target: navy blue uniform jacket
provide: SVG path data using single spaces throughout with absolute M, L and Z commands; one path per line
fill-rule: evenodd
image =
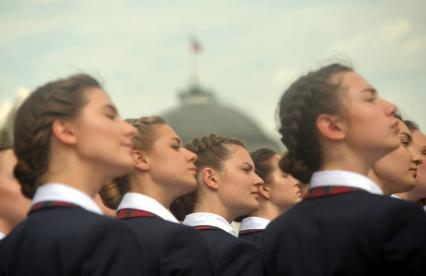
M 206 242 L 212 258 L 212 263 L 215 268 L 216 274 L 222 276 L 262 276 L 262 265 L 260 256 L 260 252 L 257 246 L 251 242 L 241 239 L 235 237 L 221 229 L 212 227 L 210 229 L 202 230 L 198 230 Z
M 126 224 L 136 233 L 139 244 L 143 252 L 141 261 L 144 267 L 144 275 L 157 276 L 181 275 L 196 276 L 213 276 L 212 267 L 209 260 L 209 253 L 204 242 L 199 234 L 195 230 L 190 227 L 168 221 L 156 216 L 149 217 L 137 217 L 127 218 L 122 221 Z
M 114 219 L 95 214 L 79 207 L 66 208 L 62 207 L 56 207 L 45 209 L 41 209 L 32 213 L 11 232 L 2 242 L 0 248 L 0 276 L 7 276 L 77 276 L 81 275 L 102 276 L 142 275 L 140 259 L 141 254 L 140 249 L 136 245 L 137 240 L 132 231 L 125 225 Z
M 269 224 L 264 234 L 262 249 L 262 254 L 267 275 L 306 276 L 312 275 L 319 276 L 358 276 L 379 275 L 394 276 L 426 275 L 426 214 L 420 207 L 405 201 L 368 193 L 362 190 L 338 195 L 307 199 L 296 205 Z

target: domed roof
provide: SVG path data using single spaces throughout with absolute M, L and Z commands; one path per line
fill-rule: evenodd
M 250 151 L 263 147 L 268 147 L 280 152 L 281 148 L 278 143 L 263 133 L 259 126 L 241 112 L 229 107 L 223 105 L 218 102 L 210 91 L 203 90 L 199 85 L 193 84 L 188 89 L 180 93 L 181 104 L 179 106 L 167 111 L 161 115 L 175 130 L 181 137 L 185 143 L 196 137 L 200 137 L 208 135 L 212 133 L 219 135 L 241 139 Z

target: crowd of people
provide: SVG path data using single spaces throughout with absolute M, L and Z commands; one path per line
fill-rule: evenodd
M 287 88 L 278 104 L 279 130 L 286 152 L 281 154 L 265 147 L 250 152 L 240 140 L 215 134 L 195 138 L 186 145 L 166 121 L 156 116 L 122 120 L 117 109 L 99 82 L 88 74 L 79 74 L 49 82 L 37 88 L 17 110 L 13 130 L 13 145 L 3 145 L 0 149 L 0 276 L 63 275 L 132 275 L 257 276 L 420 275 L 426 275 L 426 215 L 424 207 L 426 196 L 426 136 L 413 121 L 405 120 L 400 116 L 395 105 L 381 98 L 373 86 L 351 68 L 340 64 L 330 64 L 300 77 Z M 232 223 L 236 221 L 240 222 L 238 230 Z

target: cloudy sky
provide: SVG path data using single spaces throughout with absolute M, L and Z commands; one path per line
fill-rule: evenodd
M 276 127 L 274 114 L 279 97 L 292 80 L 301 74 L 333 61 L 342 61 L 350 64 L 377 88 L 382 96 L 396 103 L 407 117 L 416 121 L 426 131 L 426 2 L 421 0 L 351 1 L 230 1 L 158 1 L 36 0 L 0 0 L 0 116 L 4 116 L 17 94 L 21 95 L 47 81 L 81 71 L 90 73 L 101 79 L 124 117 L 158 114 L 178 104 L 177 91 L 188 85 L 191 69 L 189 38 L 194 33 L 203 45 L 203 51 L 199 58 L 200 79 L 204 86 L 215 91 L 221 102 L 246 112 L 269 134 L 274 135 Z

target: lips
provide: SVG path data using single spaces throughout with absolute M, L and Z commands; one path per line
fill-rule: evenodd
M 417 175 L 417 168 L 411 168 L 409 169 L 412 173 L 413 177 L 415 177 L 416 179 Z

